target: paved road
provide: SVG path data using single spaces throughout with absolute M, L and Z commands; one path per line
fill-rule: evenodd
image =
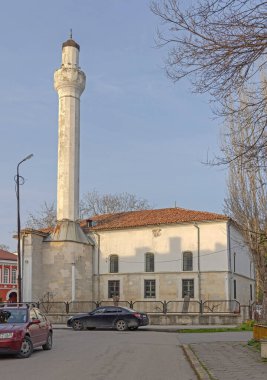
M 54 330 L 54 347 L 52 351 L 36 350 L 29 359 L 15 359 L 11 357 L 0 359 L 0 379 L 15 380 L 19 378 L 23 380 L 113 380 L 134 380 L 138 379 L 147 380 L 196 380 L 196 376 L 185 358 L 182 350 L 178 343 L 177 334 L 173 333 L 146 331 L 125 332 L 109 331 L 86 331 L 76 332 L 72 330 Z

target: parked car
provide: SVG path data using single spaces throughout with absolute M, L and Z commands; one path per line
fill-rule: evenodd
M 53 332 L 51 324 L 47 318 L 38 308 L 23 304 L 7 304 L 0 306 L 0 354 L 15 354 L 21 358 L 28 358 L 32 353 L 34 348 L 41 347 L 45 350 L 51 350 L 52 346 L 52 338 Z
M 144 326 L 149 324 L 149 320 L 147 314 L 135 311 L 126 307 L 102 306 L 88 313 L 78 314 L 69 318 L 67 322 L 67 326 L 71 327 L 75 330 L 80 330 L 98 328 L 115 328 L 119 331 L 132 330 L 136 330 L 140 326 Z

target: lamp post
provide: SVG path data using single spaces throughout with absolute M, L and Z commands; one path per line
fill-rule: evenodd
M 18 163 L 17 168 L 17 173 L 15 177 L 16 187 L 17 208 L 17 231 L 18 239 L 17 244 L 18 264 L 18 298 L 17 302 L 21 302 L 23 301 L 22 296 L 22 289 L 21 282 L 22 284 L 21 265 L 21 259 L 20 234 L 21 230 L 20 223 L 20 197 L 19 186 L 24 184 L 24 178 L 19 175 L 19 166 L 25 161 L 33 157 L 33 154 L 30 154 Z M 22 183 L 20 183 L 20 179 L 22 179 Z

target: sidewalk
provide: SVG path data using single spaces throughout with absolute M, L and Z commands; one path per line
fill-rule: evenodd
M 197 374 L 199 379 L 204 380 L 216 379 L 217 380 L 267 380 L 267 362 L 265 362 L 260 358 L 260 353 L 253 348 L 248 346 L 245 342 L 213 342 L 205 343 L 195 343 L 188 345 L 183 345 L 183 349 L 193 368 Z

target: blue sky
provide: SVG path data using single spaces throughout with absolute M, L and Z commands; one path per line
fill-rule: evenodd
M 87 77 L 87 85 L 81 99 L 81 165 L 80 190 L 81 196 L 86 192 L 95 189 L 102 193 L 129 192 L 146 199 L 156 208 L 173 207 L 176 201 L 177 206 L 192 209 L 222 213 L 225 194 L 226 169 L 209 167 L 200 163 L 206 160 L 207 152 L 211 156 L 219 150 L 219 120 L 214 119 L 208 101 L 208 97 L 191 93 L 189 84 L 186 80 L 173 84 L 166 76 L 163 68 L 166 51 L 155 48 L 156 29 L 159 21 L 149 8 L 149 0 L 60 0 L 54 1 L 14 0 L 1 3 L 0 25 L 1 39 L 1 58 L 0 62 L 1 100 L 0 125 L 1 139 L 0 162 L 1 183 L 0 190 L 0 244 L 7 244 L 11 250 L 16 250 L 16 243 L 12 236 L 16 229 L 16 201 L 14 183 L 17 163 L 31 152 L 35 156 L 21 165 L 20 173 L 25 179 L 25 183 L 21 188 L 21 216 L 23 226 L 29 213 L 37 211 L 44 202 L 56 201 L 57 151 L 57 119 L 58 105 L 57 94 L 53 88 L 53 72 L 61 65 L 61 43 L 68 39 L 70 27 L 73 29 L 73 37 L 81 46 L 80 65 Z

